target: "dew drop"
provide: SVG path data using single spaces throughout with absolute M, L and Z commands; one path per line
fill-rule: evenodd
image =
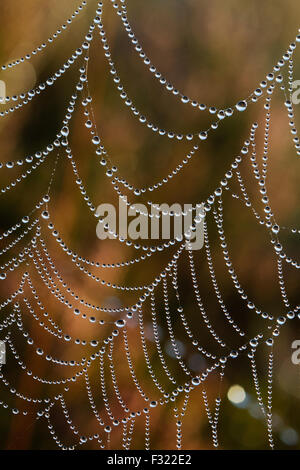
M 234 350 L 233 349 L 230 353 L 230 357 L 234 358 L 238 357 L 238 351 Z
M 200 385 L 200 379 L 197 377 L 196 377 L 192 379 L 192 383 L 195 387 L 196 386 Z
M 66 126 L 64 126 L 61 130 L 61 132 L 62 136 L 67 137 L 69 134 L 69 128 Z
M 43 219 L 49 219 L 49 212 L 47 211 L 43 211 L 42 214 L 41 213 Z
M 247 107 L 247 102 L 245 101 L 241 101 L 236 104 L 236 109 L 241 112 L 245 111 Z
M 99 145 L 100 143 L 100 138 L 98 136 L 94 136 L 92 140 L 92 143 L 95 145 Z
M 207 132 L 205 131 L 203 131 L 199 133 L 199 136 L 200 140 L 206 140 L 207 138 Z

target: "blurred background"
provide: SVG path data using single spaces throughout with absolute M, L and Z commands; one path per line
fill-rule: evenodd
M 199 101 L 224 109 L 249 96 L 286 50 L 297 34 L 300 6 L 296 1 L 186 0 L 128 0 L 129 20 L 146 53 L 165 77 L 180 90 Z M 90 48 L 89 83 L 99 133 L 120 174 L 134 186 L 143 187 L 159 181 L 178 165 L 192 146 L 192 142 L 171 140 L 153 133 L 132 116 L 114 88 L 97 32 Z M 257 157 L 259 162 L 263 151 L 264 106 L 263 100 L 223 122 L 209 137 L 184 170 L 150 197 L 157 203 L 200 203 L 212 193 L 249 136 L 251 124 L 257 120 Z M 137 108 L 161 127 L 185 133 L 206 129 L 216 118 L 183 104 L 161 87 L 138 58 L 110 1 L 104 0 L 104 25 L 118 73 Z M 260 308 L 276 317 L 286 313 L 279 289 L 275 256 L 267 231 L 259 225 L 250 210 L 226 193 L 224 197 L 224 225 L 231 257 L 242 286 Z M 108 263 L 135 258 L 137 251 L 112 240 L 100 241 L 96 235 L 96 220 L 86 205 L 75 181 L 70 162 L 61 151 L 52 184 L 49 208 L 51 219 L 69 247 L 87 259 Z M 78 76 L 79 61 L 51 87 L 26 106 L 0 121 L 1 162 L 23 159 L 50 144 L 59 130 Z M 264 449 L 268 447 L 266 425 L 257 403 L 249 359 L 246 354 L 228 364 L 221 390 L 222 401 L 219 428 L 220 447 L 224 449 Z M 10 387 L 0 382 L 0 399 L 11 407 L 29 411 L 28 416 L 16 415 L 1 407 L 0 444 L 1 449 L 55 449 L 44 418 L 36 421 L 34 415 L 40 405 L 16 398 L 9 390 L 11 386 L 24 395 L 40 399 L 64 391 L 63 386 L 41 384 L 25 373 L 8 350 L 7 363 L 1 370 Z M 1 0 L 0 63 L 4 64 L 22 56 L 42 43 L 65 22 L 80 2 L 65 0 L 25 0 Z M 271 205 L 279 225 L 299 228 L 299 159 L 292 144 L 283 94 L 277 88 L 272 101 L 268 186 Z M 291 363 L 292 342 L 300 338 L 299 319 L 294 319 L 284 326 L 274 346 L 274 439 L 276 449 L 300 449 L 299 395 L 300 391 L 300 366 Z M 97 2 L 90 0 L 86 9 L 57 41 L 30 61 L 0 74 L 10 96 L 32 88 L 52 75 L 81 44 L 94 14 Z M 96 350 L 92 346 L 80 347 L 61 341 L 44 331 L 20 300 L 25 329 L 45 353 L 39 357 L 14 325 L 10 329 L 19 356 L 33 373 L 52 381 L 72 376 L 77 369 L 53 364 L 45 360 L 46 353 L 65 360 L 86 358 Z M 105 203 L 118 204 L 117 197 L 91 146 L 82 106 L 77 106 L 70 129 L 70 143 L 79 172 L 94 205 Z M 114 308 L 134 304 L 138 294 L 103 287 L 81 273 L 56 243 L 45 222 L 41 229 L 51 256 L 69 286 L 89 303 Z M 56 157 L 55 152 L 35 172 L 7 193 L 1 195 L 1 233 L 31 211 L 47 190 Z M 232 316 L 250 337 L 266 329 L 266 322 L 249 309 L 237 294 L 224 264 L 213 219 L 210 214 L 206 220 L 218 283 L 225 303 Z M 62 330 L 74 337 L 101 340 L 110 334 L 112 326 L 96 326 L 76 317 L 50 294 L 32 265 L 27 268 L 43 305 Z M 205 251 L 194 252 L 200 293 L 214 328 L 230 349 L 239 347 L 244 341 L 228 325 L 217 301 L 209 275 Z M 185 313 L 200 344 L 221 356 L 225 352 L 210 337 L 196 304 L 186 253 L 179 262 L 179 289 Z M 183 425 L 183 449 L 212 449 L 212 441 L 200 389 L 192 392 Z M 174 254 L 173 248 L 129 268 L 92 271 L 101 277 L 121 285 L 150 284 Z M 84 380 L 80 378 L 64 393 L 71 418 L 83 437 L 100 431 L 88 401 Z M 175 421 L 171 404 L 155 408 L 151 420 L 151 448 L 175 449 Z M 171 314 L 177 343 L 185 364 L 195 375 L 205 370 L 209 363 L 188 340 L 176 311 L 176 299 L 169 284 Z M 130 377 L 120 336 L 115 343 L 114 360 L 121 394 L 131 409 L 142 409 L 144 404 Z M 137 322 L 133 320 L 128 323 L 128 339 L 138 380 L 151 399 L 160 399 L 146 368 Z M 180 384 L 187 379 L 173 354 L 163 308 L 162 290 L 159 286 L 156 298 L 160 336 L 168 366 Z M 162 370 L 155 347 L 149 302 L 144 305 L 144 322 L 151 363 L 165 389 L 170 392 L 174 388 Z M 51 419 L 56 433 L 67 446 L 76 443 L 58 401 L 51 410 Z M 249 196 L 259 214 L 264 215 L 256 181 L 247 158 L 241 167 Z M 299 305 L 299 272 L 284 263 L 286 286 L 291 306 Z M 90 382 L 99 414 L 105 416 L 99 373 L 99 361 L 94 361 L 89 370 Z M 267 391 L 268 346 L 259 346 L 257 353 L 257 365 L 262 394 L 265 399 Z M 26 268 L 22 266 L 1 283 L 1 303 L 14 291 Z M 280 239 L 287 253 L 297 259 L 299 234 L 281 231 Z M 137 422 L 131 448 L 141 449 L 144 445 L 144 420 L 142 416 Z M 22 168 L 1 169 L 1 189 L 22 174 Z M 211 405 L 219 390 L 217 372 L 206 382 Z M 107 387 L 112 409 L 118 418 L 122 415 L 107 374 Z M 31 233 L 1 259 L 2 265 L 30 241 Z M 294 79 L 300 79 L 299 54 L 296 50 L 294 66 Z M 120 427 L 112 437 L 111 448 L 120 447 Z M 114 322 L 119 316 L 96 312 L 97 318 Z M 36 302 L 27 286 L 24 294 L 38 311 Z M 80 448 L 99 448 L 93 440 Z M 0 312 L 3 319 L 13 308 L 9 306 Z M 295 105 L 295 122 L 300 120 L 300 109 Z M 238 183 L 232 180 L 232 188 L 238 191 Z M 8 244 L 6 239 L 1 241 L 1 248 Z M 80 307 L 87 315 L 95 313 Z M 183 406 L 182 396 L 177 407 Z M 74 298 L 66 296 L 75 305 Z

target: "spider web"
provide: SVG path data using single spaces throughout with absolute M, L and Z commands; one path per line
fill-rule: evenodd
M 180 450 L 184 444 L 183 436 L 184 420 L 192 401 L 202 400 L 201 409 L 206 411 L 213 447 L 219 447 L 219 422 L 226 371 L 242 357 L 247 359 L 270 447 L 274 448 L 272 416 L 272 393 L 274 345 L 284 325 L 300 315 L 300 304 L 289 301 L 285 281 L 285 268 L 298 269 L 300 265 L 287 251 L 280 237 L 282 231 L 299 232 L 294 228 L 280 227 L 272 208 L 266 183 L 269 161 L 272 96 L 277 92 L 290 127 L 295 153 L 300 156 L 300 148 L 291 98 L 293 79 L 293 62 L 299 35 L 253 93 L 230 108 L 223 110 L 203 105 L 175 89 L 150 61 L 134 33 L 129 21 L 125 0 L 111 1 L 136 52 L 156 80 L 171 94 L 185 104 L 215 116 L 215 122 L 196 133 L 180 134 L 151 122 L 136 106 L 119 78 L 110 50 L 102 17 L 104 5 L 100 1 L 95 9 L 93 22 L 85 33 L 82 43 L 62 66 L 42 83 L 22 94 L 7 98 L 0 116 L 3 120 L 24 107 L 55 84 L 71 66 L 78 76 L 69 93 L 69 101 L 59 131 L 47 145 L 24 159 L 0 163 L 2 170 L 18 173 L 2 189 L 3 197 L 18 190 L 19 185 L 38 170 L 47 166 L 47 189 L 34 207 L 1 235 L 1 282 L 7 284 L 7 297 L 1 304 L 1 339 L 7 344 L 7 353 L 26 377 L 42 386 L 43 399 L 20 391 L 9 381 L 7 369 L 2 365 L 0 376 L 6 399 L 0 403 L 4 409 L 16 415 L 29 416 L 47 426 L 50 436 L 60 449 L 74 449 L 91 445 L 97 448 L 151 448 L 151 434 L 163 425 L 173 438 L 175 447 Z M 77 253 L 56 225 L 52 191 L 59 165 L 65 165 L 76 186 L 83 203 L 101 226 L 96 205 L 80 172 L 80 159 L 71 138 L 74 112 L 80 112 L 82 129 L 89 132 L 91 149 L 112 186 L 112 191 L 133 208 L 135 198 L 146 197 L 147 204 L 152 204 L 148 196 L 182 172 L 201 147 L 225 122 L 257 103 L 263 103 L 264 112 L 260 122 L 251 123 L 246 139 L 212 193 L 202 202 L 204 214 L 194 218 L 182 241 L 174 239 L 151 245 L 125 240 L 109 227 L 114 243 L 129 247 L 137 257 L 108 261 L 88 259 Z M 176 168 L 149 187 L 136 187 L 122 176 L 109 153 L 97 125 L 89 82 L 90 47 L 95 40 L 102 44 L 112 80 L 129 112 L 150 130 L 164 138 L 191 141 L 191 149 Z M 260 228 L 275 257 L 282 304 L 279 315 L 264 310 L 239 279 L 227 234 L 226 205 L 230 198 L 235 200 Z M 145 271 L 151 272 L 151 261 L 162 254 L 161 270 L 144 284 L 134 285 L 126 275 L 124 284 L 116 284 L 113 272 L 143 264 Z M 220 253 L 230 281 L 232 294 L 238 296 L 244 315 L 251 316 L 252 331 L 245 331 L 246 324 L 239 312 L 230 310 L 223 297 L 218 271 Z M 185 360 L 182 347 L 203 357 L 203 369 L 196 374 Z M 200 223 L 204 231 L 204 248 L 197 253 L 192 250 L 189 238 Z M 78 406 L 84 410 L 84 419 L 76 424 L 69 403 L 69 397 L 78 396 Z M 45 42 L 34 51 L 2 68 L 12 69 L 49 47 Z M 84 1 L 62 28 L 50 37 L 49 44 L 55 41 L 88 3 Z M 267 373 L 259 374 L 256 358 L 259 347 L 265 352 Z M 105 301 L 104 289 L 118 293 L 122 303 L 112 306 Z M 23 343 L 37 355 L 37 364 L 27 363 Z M 260 159 L 257 147 L 257 131 L 264 132 L 264 149 Z M 251 189 L 243 175 L 245 168 L 252 173 Z M 209 283 L 211 291 L 209 302 L 201 287 Z M 211 239 L 218 239 L 219 247 L 217 254 L 212 250 Z M 165 411 L 174 415 L 174 420 L 164 423 Z M 98 430 L 90 433 L 92 417 L 96 422 Z M 190 271 L 189 279 L 180 275 L 184 268 Z M 153 444 L 157 447 L 165 446 L 162 437 Z M 199 269 L 206 263 L 205 279 Z M 98 304 L 88 298 L 91 291 Z M 16 398 L 20 404 L 17 408 L 12 404 Z M 60 253 L 56 260 L 54 245 Z M 186 291 L 190 302 L 186 308 Z M 33 330 L 29 319 L 36 323 Z

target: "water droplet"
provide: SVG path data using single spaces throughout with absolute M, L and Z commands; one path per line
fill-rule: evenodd
M 69 134 L 69 128 L 66 126 L 64 126 L 61 130 L 61 132 L 62 136 L 67 137 Z
M 47 211 L 43 211 L 42 214 L 41 213 L 43 219 L 49 219 L 49 212 Z
M 236 109 L 241 112 L 245 111 L 247 107 L 247 102 L 245 101 L 241 101 L 236 104 Z
M 192 379 L 192 383 L 195 387 L 196 386 L 200 385 L 200 379 L 197 377 L 196 377 Z
M 94 136 L 92 140 L 92 143 L 95 145 L 99 145 L 100 143 L 100 138 L 98 136 Z
M 199 136 L 200 140 L 206 140 L 208 135 L 207 136 L 207 132 L 205 131 L 203 131 L 199 133 Z
M 249 343 L 252 348 L 256 348 L 258 344 L 258 341 L 255 339 L 251 339 Z

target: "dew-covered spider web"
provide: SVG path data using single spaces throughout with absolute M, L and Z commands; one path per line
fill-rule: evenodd
M 293 279 L 300 265 L 296 258 L 297 240 L 288 249 L 284 241 L 299 234 L 298 228 L 280 225 L 269 194 L 269 166 L 272 155 L 272 107 L 274 95 L 293 148 L 294 158 L 299 158 L 300 148 L 292 99 L 294 76 L 294 59 L 300 39 L 299 32 L 272 69 L 249 95 L 223 110 L 178 90 L 158 69 L 132 26 L 126 0 L 82 1 L 60 28 L 34 50 L 1 68 L 10 78 L 19 67 L 60 44 L 75 19 L 84 16 L 88 8 L 94 9 L 93 20 L 67 60 L 32 89 L 2 99 L 0 118 L 19 121 L 17 116 L 49 92 L 72 70 L 65 92 L 67 99 L 63 120 L 47 131 L 47 144 L 39 147 L 40 135 L 32 140 L 35 151 L 15 159 L 0 155 L 5 184 L 1 189 L 2 204 L 12 208 L 31 191 L 30 178 L 39 173 L 39 200 L 1 233 L 1 285 L 6 297 L 1 304 L 1 340 L 5 343 L 7 363 L 1 366 L 1 414 L 28 418 L 49 433 L 49 446 L 64 449 L 94 448 L 105 449 L 142 449 L 163 448 L 171 442 L 174 449 L 185 449 L 185 420 L 191 411 L 189 422 L 204 422 L 212 447 L 220 447 L 227 425 L 222 420 L 222 407 L 228 386 L 238 380 L 229 371 L 243 367 L 252 382 L 252 390 L 268 446 L 274 449 L 273 424 L 273 377 L 274 349 L 285 327 L 300 318 L 300 296 L 289 298 L 287 276 Z M 128 208 L 145 217 L 137 204 L 141 201 L 149 207 L 158 193 L 187 171 L 193 160 L 200 158 L 202 150 L 230 121 L 247 120 L 247 135 L 233 135 L 239 151 L 234 153 L 219 181 L 204 200 L 199 200 L 190 208 L 191 222 L 182 239 L 146 240 L 123 239 L 116 227 L 104 227 L 109 233 L 109 240 L 95 240 L 100 248 L 98 257 L 86 257 L 61 228 L 65 213 L 57 218 L 55 191 L 67 179 L 70 184 L 67 197 L 74 212 L 79 204 L 94 222 L 94 234 L 86 234 L 85 245 L 89 245 L 89 236 L 96 238 L 96 225 L 104 224 L 97 211 L 98 204 L 121 199 Z M 97 44 L 97 59 L 104 62 L 110 82 L 119 96 L 119 106 L 147 132 L 166 143 L 190 145 L 175 167 L 144 186 L 127 179 L 110 150 L 110 143 L 98 122 L 93 90 L 97 83 L 93 74 L 91 48 Z M 106 7 L 112 9 L 137 61 L 141 62 L 155 85 L 193 112 L 207 115 L 208 127 L 181 133 L 151 119 L 127 89 L 126 77 L 118 73 L 115 47 L 111 49 L 104 16 Z M 282 304 L 268 308 L 242 280 L 235 244 L 231 242 L 231 231 L 242 224 L 246 217 L 266 250 L 270 250 L 272 261 L 266 269 L 272 273 Z M 108 184 L 100 202 L 88 189 L 93 176 L 80 169 L 87 158 L 93 159 Z M 192 250 L 191 239 L 200 224 L 204 234 L 204 244 L 201 250 Z M 89 135 L 85 153 L 76 150 L 81 135 Z M 22 379 L 15 380 L 9 364 L 13 364 Z M 258 367 L 257 354 L 264 356 L 264 368 Z M 184 213 L 170 212 L 171 220 Z M 255 120 L 251 118 L 256 107 L 260 107 Z M 119 139 L 113 129 L 109 139 Z M 228 212 L 234 202 L 237 213 Z M 199 363 L 187 360 L 187 353 Z M 234 309 L 229 305 L 234 297 Z M 195 212 L 201 205 L 203 212 Z

